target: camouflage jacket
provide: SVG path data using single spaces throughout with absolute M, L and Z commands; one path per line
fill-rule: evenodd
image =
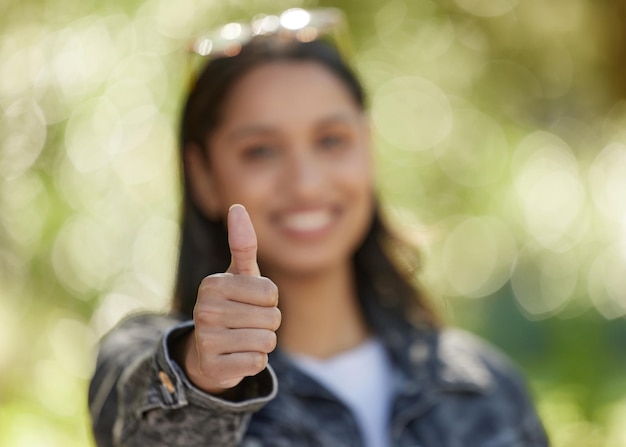
M 129 317 L 103 339 L 89 391 L 89 402 L 95 440 L 99 447 L 161 446 L 280 447 L 359 447 L 365 445 L 352 414 L 333 394 L 293 365 L 288 357 L 278 349 L 270 355 L 270 366 L 258 375 L 244 380 L 240 385 L 240 400 L 232 401 L 209 395 L 194 387 L 169 355 L 168 343 L 191 327 L 192 323 L 170 316 L 149 314 Z M 394 370 L 394 398 L 389 426 L 389 445 L 397 447 L 548 447 L 545 433 L 532 405 L 523 381 L 516 370 L 504 356 L 474 336 L 456 329 L 425 330 L 414 327 L 392 312 L 381 310 L 371 315 L 373 327 L 388 350 Z

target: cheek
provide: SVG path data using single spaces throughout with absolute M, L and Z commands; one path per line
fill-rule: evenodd
M 369 153 L 361 156 L 359 162 L 352 164 L 352 169 L 344 174 L 346 179 L 351 179 L 350 185 L 354 200 L 357 207 L 358 220 L 362 222 L 362 231 L 366 232 L 369 227 L 375 204 L 374 195 L 374 175 L 373 167 Z
M 232 204 L 239 203 L 245 206 L 251 214 L 266 202 L 266 198 L 272 187 L 273 180 L 268 176 L 249 172 L 251 171 L 243 170 L 233 166 L 226 165 L 221 167 L 216 175 L 217 183 L 216 187 L 220 200 L 220 207 L 225 215 Z
M 373 172 L 371 161 L 368 153 L 358 153 L 350 159 L 338 166 L 337 176 L 341 179 L 356 193 L 360 193 L 366 195 L 371 195 L 374 181 Z

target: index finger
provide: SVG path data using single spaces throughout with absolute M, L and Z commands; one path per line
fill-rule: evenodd
M 231 255 L 231 263 L 227 271 L 229 273 L 252 276 L 261 276 L 257 262 L 257 240 L 254 228 L 248 213 L 244 206 L 239 204 L 235 204 L 230 207 L 227 219 L 228 235 L 228 239 Z

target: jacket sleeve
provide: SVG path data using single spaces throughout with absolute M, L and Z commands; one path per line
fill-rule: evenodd
M 128 318 L 106 336 L 101 343 L 94 374 L 89 387 L 89 405 L 94 437 L 98 447 L 165 446 L 173 447 L 182 446 L 188 447 L 214 445 L 229 447 L 239 445 L 246 431 L 251 414 L 258 410 L 275 396 L 277 389 L 276 376 L 269 366 L 256 376 L 246 378 L 238 385 L 237 400 L 227 400 L 205 393 L 192 384 L 178 365 L 171 359 L 168 348 L 171 341 L 193 328 L 193 321 L 186 322 L 166 315 L 146 314 Z

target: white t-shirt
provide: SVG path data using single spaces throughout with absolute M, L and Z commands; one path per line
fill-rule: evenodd
M 356 348 L 327 359 L 321 360 L 311 357 L 300 355 L 291 355 L 292 359 L 299 368 L 318 381 L 339 398 L 352 412 L 360 429 L 367 447 L 389 447 L 390 443 L 388 428 L 389 416 L 393 389 L 392 382 L 392 369 L 384 347 L 379 339 L 371 338 Z

